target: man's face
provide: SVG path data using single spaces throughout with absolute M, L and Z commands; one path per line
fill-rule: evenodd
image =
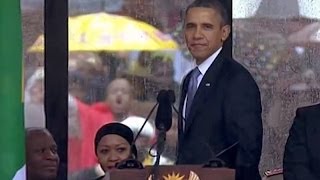
M 117 79 L 110 83 L 109 87 L 108 88 L 108 92 L 107 101 L 111 108 L 114 113 L 127 113 L 129 110 L 131 104 L 132 96 L 132 90 L 128 81 L 124 79 Z
M 185 24 L 184 30 L 186 43 L 189 50 L 193 57 L 195 58 L 198 65 L 200 64 L 215 52 L 223 45 L 223 41 L 225 41 L 230 33 L 230 29 L 229 25 L 222 25 L 222 19 L 220 15 L 216 10 L 212 8 L 195 7 L 189 9 L 186 15 Z
M 57 174 L 59 163 L 59 157 L 57 153 L 57 146 L 53 138 L 50 133 L 44 130 L 36 130 L 31 132 L 27 137 L 27 150 L 26 148 L 27 154 L 26 161 L 28 178 L 43 179 L 49 180 L 57 178 Z

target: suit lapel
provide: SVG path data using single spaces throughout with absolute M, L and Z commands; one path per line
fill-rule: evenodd
M 219 76 L 220 76 L 222 67 L 223 65 L 224 59 L 221 53 L 220 53 L 213 63 L 212 63 L 202 79 L 200 84 L 198 88 L 193 101 L 188 119 L 186 123 L 185 130 L 185 134 L 191 126 L 194 120 L 196 115 L 204 104 L 204 102 L 209 98 L 210 94 L 208 93 L 212 92 L 212 88 L 216 88 L 215 82 L 216 83 Z
M 181 96 L 179 104 L 179 110 L 180 114 L 179 112 L 178 125 L 178 130 L 179 128 L 178 135 L 179 140 L 181 143 L 181 139 L 183 136 L 183 126 L 184 122 L 182 121 L 184 121 L 183 116 L 183 111 L 184 103 L 186 96 L 188 88 L 189 80 L 190 80 L 191 70 L 186 76 L 184 80 L 183 81 L 181 92 Z

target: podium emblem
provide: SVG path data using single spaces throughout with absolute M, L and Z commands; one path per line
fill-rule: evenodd
M 163 176 L 163 179 L 166 180 L 183 180 L 184 176 L 185 178 L 184 174 L 183 176 L 178 173 L 176 175 L 174 171 L 171 175 L 169 173 L 167 176 Z
M 185 175 L 180 175 L 180 173 L 178 173 L 172 172 L 172 173 L 165 176 L 163 176 L 163 180 L 200 180 L 199 176 L 196 173 L 192 171 L 190 171 L 188 178 L 185 178 Z M 148 179 L 148 180 L 152 180 L 151 174 Z

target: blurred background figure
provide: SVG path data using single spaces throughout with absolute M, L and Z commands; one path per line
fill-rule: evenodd
M 88 52 L 69 52 L 69 92 L 78 99 L 83 102 L 89 104 L 99 101 L 103 99 L 105 95 L 105 88 L 109 81 L 109 66 L 105 63 L 103 63 L 102 59 L 96 54 Z
M 151 59 L 151 65 L 150 69 L 151 79 L 154 83 L 156 86 L 156 92 L 158 92 L 162 89 L 174 89 L 179 86 L 175 86 L 173 76 L 174 75 L 173 60 L 172 53 L 168 52 L 164 52 L 162 53 L 153 53 Z M 153 93 L 155 94 L 152 94 L 152 97 L 156 97 L 157 93 Z
M 80 124 L 78 108 L 77 104 L 77 100 L 72 96 L 69 93 L 68 100 L 68 134 L 69 138 L 80 138 L 82 137 L 82 133 Z
M 130 69 L 130 72 L 135 75 L 142 76 L 146 76 L 150 75 L 150 71 L 151 57 L 151 52 L 145 51 L 141 51 L 143 52 L 138 53 L 138 58 L 132 62 Z
M 130 115 L 131 111 L 132 104 L 133 98 L 133 90 L 131 85 L 127 79 L 121 78 L 116 78 L 109 84 L 107 88 L 106 93 L 105 103 L 110 106 L 110 108 L 115 118 L 116 119 L 114 120 L 119 122 L 126 118 Z
M 45 127 L 45 123 L 44 104 L 44 71 L 43 67 L 39 67 L 28 80 L 26 84 L 25 91 L 24 101 L 25 105 L 24 107 L 25 119 L 25 126 L 26 128 L 31 127 Z
M 69 173 L 74 172 L 94 166 L 97 162 L 97 160 L 94 151 L 94 147 L 92 143 L 95 134 L 98 129 L 103 125 L 108 123 L 113 122 L 113 116 L 111 111 L 106 112 L 102 113 L 94 109 L 90 106 L 82 102 L 71 96 L 69 96 L 70 100 L 69 101 L 69 106 L 74 103 L 76 110 L 77 108 L 77 113 L 69 111 L 69 130 L 68 163 L 68 169 Z M 74 113 L 72 117 L 70 113 Z
M 177 94 L 179 90 L 179 84 L 174 79 L 175 72 L 176 68 L 174 66 L 174 60 L 175 62 L 174 56 L 177 51 L 161 51 L 151 52 L 143 51 L 138 54 L 138 58 L 131 60 L 129 67 L 129 72 L 122 74 L 128 79 L 132 81 L 131 83 L 133 86 L 135 91 L 134 95 L 138 100 L 143 101 L 153 101 L 157 98 L 157 93 L 162 89 L 173 89 Z M 177 69 L 180 74 L 182 72 Z

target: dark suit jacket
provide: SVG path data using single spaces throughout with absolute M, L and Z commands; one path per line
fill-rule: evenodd
M 204 164 L 218 153 L 224 149 L 238 141 L 238 149 L 232 153 L 223 155 L 223 159 L 226 163 L 228 167 L 236 168 L 236 180 L 252 180 L 261 179 L 258 169 L 260 159 L 262 144 L 262 137 L 261 102 L 259 90 L 253 78 L 247 70 L 233 59 L 227 59 L 220 53 L 205 74 L 196 92 L 188 119 L 185 126 L 185 130 L 183 130 L 182 115 L 184 102 L 190 77 L 190 72 L 186 77 L 183 82 L 179 108 L 178 139 L 177 164 Z
M 298 108 L 296 114 L 293 124 L 290 130 L 289 137 L 286 144 L 285 149 L 283 166 L 284 170 L 284 180 L 320 180 L 320 116 L 320 104 L 318 104 L 313 106 Z

